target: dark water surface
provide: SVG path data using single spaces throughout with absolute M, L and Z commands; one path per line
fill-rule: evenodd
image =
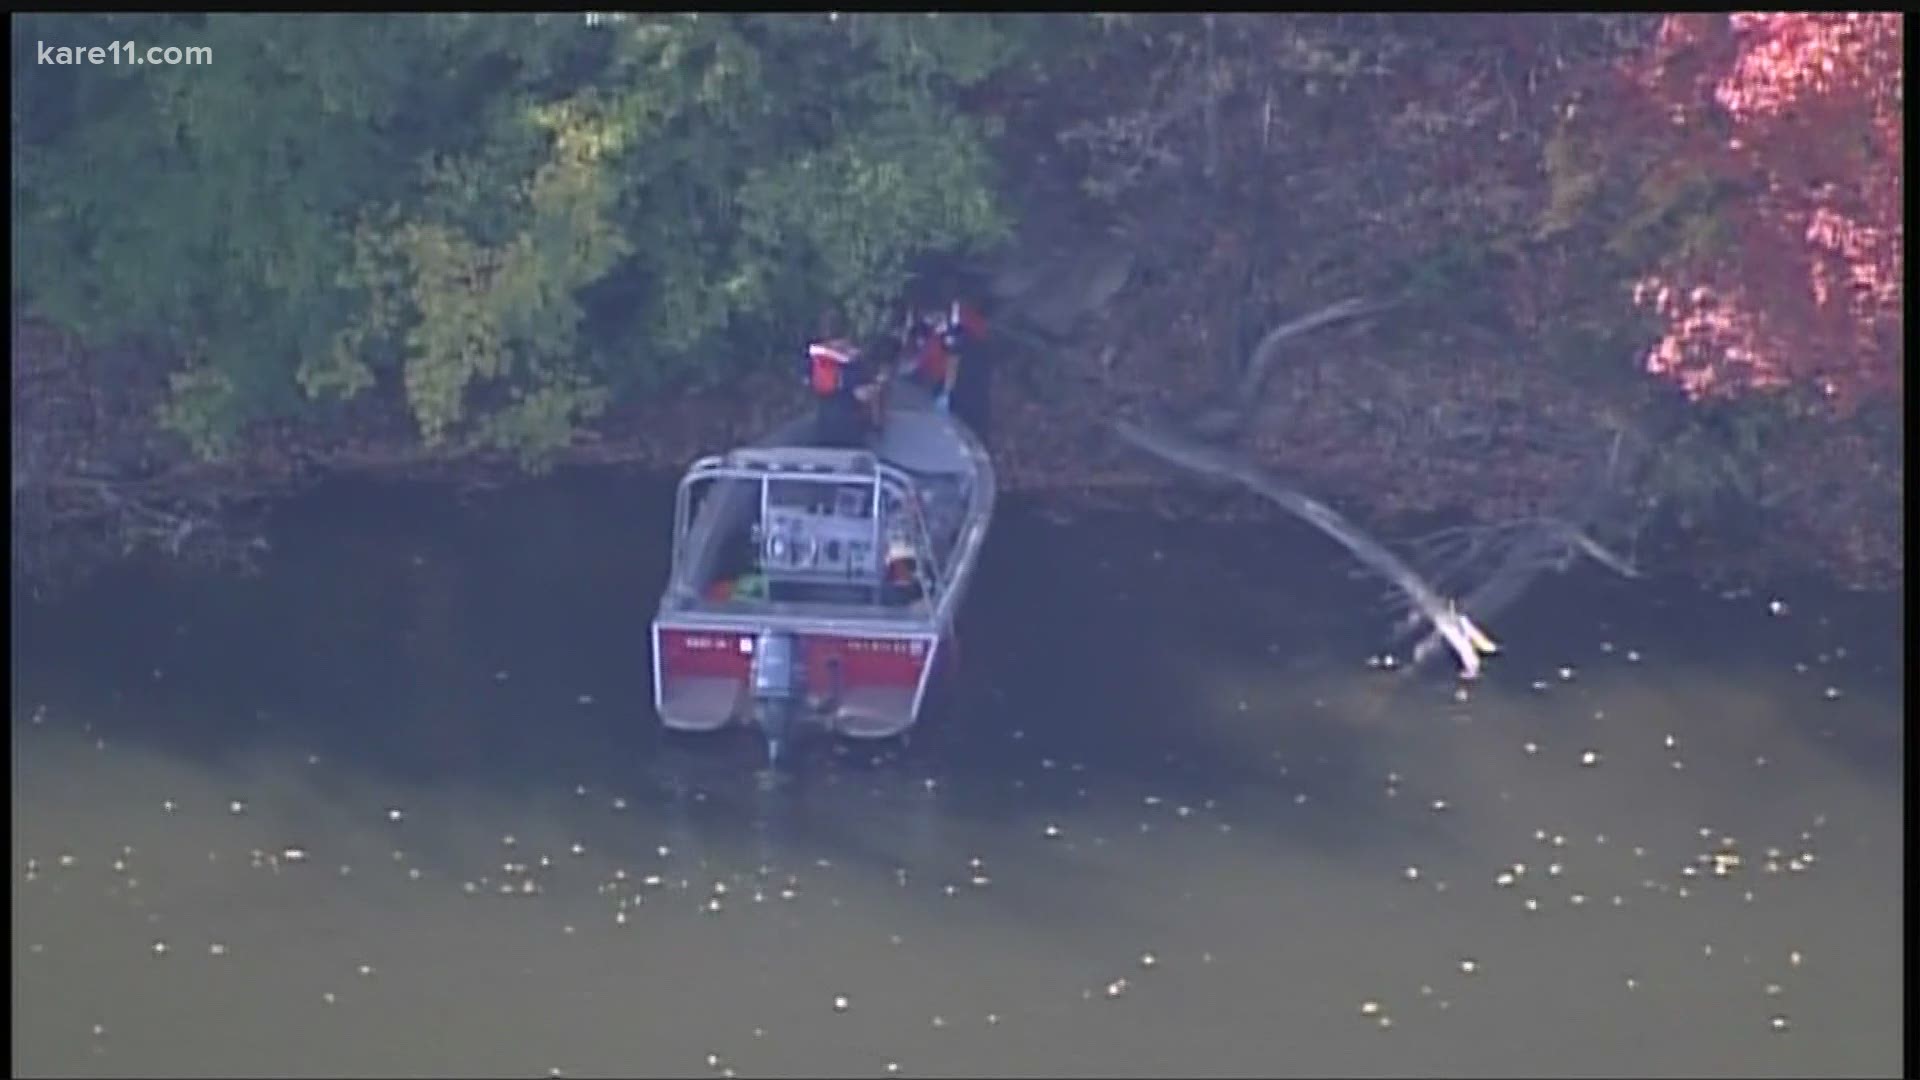
M 664 570 L 665 488 L 606 476 L 567 478 L 461 502 L 413 490 L 330 489 L 287 507 L 264 577 L 229 581 L 128 570 L 48 607 L 13 606 L 13 1068 L 48 1075 L 678 1075 L 1897 1074 L 1902 1038 L 1902 622 L 1898 600 L 1782 584 L 1727 598 L 1683 583 L 1572 576 L 1547 583 L 1490 629 L 1506 648 L 1464 702 L 1442 672 L 1410 682 L 1366 666 L 1386 617 L 1321 537 L 1291 526 L 1189 535 L 1139 520 L 1053 525 L 1015 504 L 1003 508 L 964 627 L 963 682 L 908 747 L 823 748 L 786 784 L 761 783 L 754 738 L 668 739 L 650 716 L 647 622 Z

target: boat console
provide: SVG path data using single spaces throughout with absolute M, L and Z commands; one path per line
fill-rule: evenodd
M 875 511 L 876 486 L 870 482 L 826 485 L 815 482 L 767 479 L 759 530 L 759 568 L 770 580 L 864 582 L 879 576 L 880 520 Z

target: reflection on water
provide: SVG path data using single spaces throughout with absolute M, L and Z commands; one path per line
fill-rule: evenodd
M 243 583 L 126 574 L 48 610 L 14 610 L 14 1060 L 20 1073 L 660 1075 L 1894 1074 L 1900 1062 L 1900 620 L 1896 601 L 1794 588 L 1723 597 L 1670 583 L 1552 582 L 1494 629 L 1508 649 L 1463 702 L 1444 676 L 1411 683 L 1367 668 L 1375 587 L 1346 579 L 1337 553 L 1301 529 L 1181 537 L 1158 525 L 1108 521 L 1056 528 L 1012 508 L 1002 517 L 965 630 L 962 681 L 947 709 L 904 747 L 823 747 L 785 784 L 757 784 L 754 739 L 666 739 L 647 714 L 646 619 L 662 572 L 663 492 L 577 477 L 460 506 L 405 492 L 331 491 L 290 508 L 269 574 Z

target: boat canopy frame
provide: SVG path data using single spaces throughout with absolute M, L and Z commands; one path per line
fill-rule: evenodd
M 704 596 L 714 538 L 694 535 L 709 508 L 703 500 L 696 513 L 694 494 L 702 485 L 733 482 L 742 487 L 716 489 L 705 498 L 737 498 L 737 506 L 712 508 L 711 527 L 723 532 L 739 524 L 731 519 L 747 511 L 746 485 L 754 485 L 756 566 L 764 570 L 759 531 L 775 518 L 775 485 L 814 484 L 829 488 L 865 487 L 866 541 L 874 566 L 857 574 L 850 568 L 840 580 L 875 587 L 870 613 L 875 616 L 925 618 L 929 609 L 941 608 L 954 573 L 958 549 L 944 558 L 933 541 L 924 510 L 921 486 L 914 474 L 886 462 L 867 451 L 784 447 L 771 449 L 745 448 L 697 459 L 685 472 L 676 489 L 671 577 L 672 591 L 682 607 L 699 607 L 714 614 L 759 610 L 796 611 L 823 606 L 844 608 L 848 605 L 789 601 L 733 599 L 719 605 Z M 886 546 L 892 531 L 904 526 L 915 555 L 913 565 L 923 605 L 893 606 L 879 602 Z

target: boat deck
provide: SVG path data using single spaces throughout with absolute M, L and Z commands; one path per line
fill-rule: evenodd
M 964 475 L 972 469 L 971 453 L 954 426 L 934 411 L 931 396 L 916 383 L 898 382 L 890 389 L 889 416 L 874 446 L 875 454 L 888 463 L 919 476 Z

